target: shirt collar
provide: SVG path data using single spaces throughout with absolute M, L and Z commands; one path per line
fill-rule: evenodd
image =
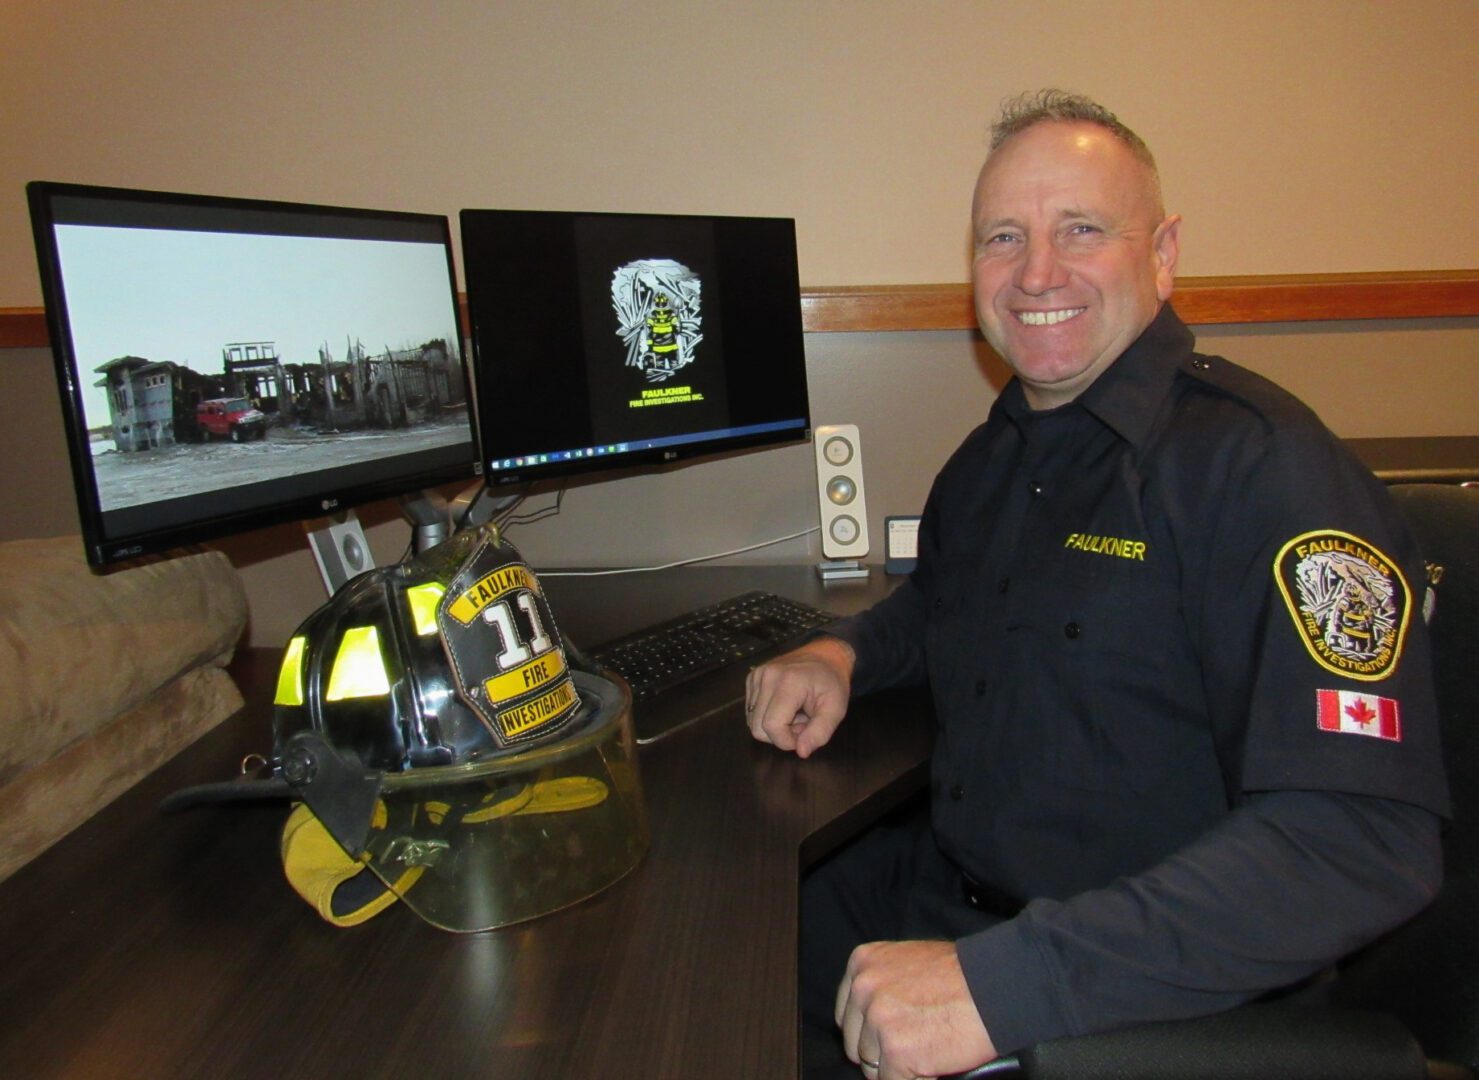
M 1194 348 L 1195 337 L 1166 302 L 1144 332 L 1076 399 L 1061 410 L 1084 409 L 1135 447 L 1142 445 L 1176 376 L 1177 370 Z M 1025 433 L 1028 420 L 1034 414 L 1027 403 L 1019 380 L 1014 377 L 998 399 L 1003 412 Z

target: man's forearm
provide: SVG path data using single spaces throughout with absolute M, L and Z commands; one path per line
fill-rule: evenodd
M 1054 1037 L 1102 1031 L 1139 1022 L 1211 1014 L 1309 976 L 1410 917 L 1430 901 L 1442 877 L 1438 818 L 1423 809 L 1385 800 L 1323 792 L 1279 792 L 1255 797 L 1194 844 L 1146 872 L 1064 901 L 1035 900 L 1018 918 L 956 944 L 968 984 L 992 1038 L 1002 1053 Z
M 844 619 L 828 628 L 828 633 L 845 641 L 854 652 L 856 666 L 851 673 L 853 693 L 860 694 L 893 686 L 923 683 L 926 676 L 923 643 L 925 639 L 926 607 L 924 599 L 913 581 L 906 581 L 887 597 L 860 615 Z

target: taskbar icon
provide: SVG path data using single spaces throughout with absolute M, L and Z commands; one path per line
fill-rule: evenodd
M 490 461 L 489 467 L 491 471 L 504 471 L 575 460 L 582 460 L 629 452 L 631 444 L 623 442 L 592 447 L 555 451 L 547 453 L 518 456 Z

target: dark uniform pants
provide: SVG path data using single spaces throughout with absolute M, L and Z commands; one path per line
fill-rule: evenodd
M 961 872 L 938 851 L 924 811 L 874 828 L 809 871 L 801 887 L 799 986 L 804 1074 L 807 1080 L 856 1079 L 861 1071 L 846 1059 L 834 1017 L 837 990 L 852 950 L 859 944 L 884 940 L 954 940 L 997 924 L 1002 917 L 967 904 Z

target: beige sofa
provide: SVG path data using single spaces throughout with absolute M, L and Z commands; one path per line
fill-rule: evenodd
M 242 706 L 241 695 L 225 669 L 246 625 L 247 607 L 241 580 L 227 559 L 217 551 L 159 560 L 106 574 L 95 573 L 86 565 L 79 537 L 0 542 L 0 823 L 0 881 L 7 877 L 111 801 L 141 777 Z

